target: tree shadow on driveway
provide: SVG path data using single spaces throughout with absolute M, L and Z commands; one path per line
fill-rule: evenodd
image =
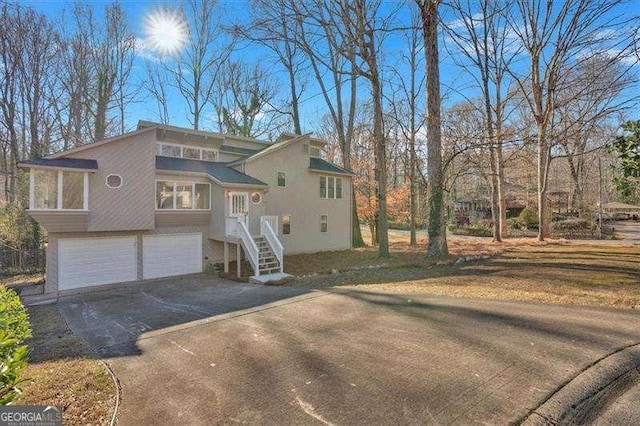
M 136 342 L 139 337 L 147 333 L 180 326 L 189 323 L 262 306 L 310 293 L 309 289 L 302 287 L 273 287 L 243 284 L 201 274 L 197 275 L 144 282 L 122 287 L 121 289 L 93 292 L 59 299 L 58 308 L 71 329 L 102 357 L 123 356 L 140 354 Z

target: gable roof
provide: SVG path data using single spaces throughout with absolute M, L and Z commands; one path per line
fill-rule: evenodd
M 277 142 L 247 158 L 237 160 L 229 164 L 231 165 L 237 165 L 250 162 L 254 160 L 270 154 L 286 147 L 294 143 L 310 137 L 310 133 L 306 133 L 308 134 L 299 135 L 290 139 L 282 140 L 284 141 Z
M 186 134 L 207 138 L 224 140 L 225 139 L 232 139 L 246 141 L 268 146 L 272 144 L 271 142 L 248 137 L 224 134 L 209 131 L 197 130 L 181 127 L 165 124 L 152 122 L 139 119 L 137 127 L 139 129 L 153 128 L 173 132 Z
M 222 185 L 229 184 L 234 185 L 257 186 L 268 186 L 267 184 L 228 166 L 229 163 L 215 162 L 178 158 L 160 156 L 156 156 L 156 169 L 174 171 L 202 173 L 207 175 L 215 182 Z
M 124 134 L 90 143 L 74 148 L 64 151 L 62 151 L 45 156 L 44 158 L 49 159 L 54 159 L 62 157 L 71 154 L 83 151 L 92 148 L 96 147 L 110 143 L 115 142 L 134 136 L 148 132 L 156 129 L 152 128 L 144 128 L 132 132 L 124 133 Z
M 348 170 L 338 166 L 323 159 L 315 157 L 310 157 L 310 164 L 309 169 L 315 171 L 332 173 L 335 174 L 354 175 L 354 173 Z
M 97 161 L 90 159 L 62 158 L 55 159 L 43 158 L 36 158 L 36 159 L 21 161 L 18 164 L 19 167 L 28 168 L 33 167 L 40 168 L 38 167 L 47 168 L 60 168 L 89 171 L 94 171 L 98 169 Z
M 253 149 L 237 147 L 236 147 L 223 144 L 220 147 L 220 151 L 225 153 L 229 153 L 247 156 L 250 156 L 256 153 L 262 151 L 259 149 Z

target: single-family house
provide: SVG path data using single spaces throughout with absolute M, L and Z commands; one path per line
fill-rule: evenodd
M 258 280 L 266 275 L 282 273 L 284 254 L 347 249 L 351 248 L 351 231 L 352 173 L 321 158 L 324 142 L 308 135 L 284 135 L 274 143 L 249 138 L 195 130 L 142 121 L 136 131 L 21 163 L 21 167 L 29 169 L 29 214 L 48 231 L 45 293 L 67 293 L 88 287 L 202 272 L 208 264 L 222 263 L 227 271 L 231 261 L 242 255 L 252 265 L 253 275 Z

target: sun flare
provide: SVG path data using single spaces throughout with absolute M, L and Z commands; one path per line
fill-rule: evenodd
M 156 52 L 161 55 L 166 56 L 176 55 L 180 52 L 187 41 L 189 36 L 188 24 L 180 11 L 174 9 L 164 8 L 160 8 L 153 11 L 147 16 L 144 29 L 145 43 L 151 50 Z

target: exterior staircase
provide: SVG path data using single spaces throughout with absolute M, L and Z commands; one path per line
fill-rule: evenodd
M 255 236 L 253 238 L 258 248 L 259 253 L 258 258 L 258 262 L 259 268 L 258 275 L 267 275 L 281 272 L 281 268 L 280 263 L 272 249 L 270 247 L 264 236 Z
M 277 229 L 277 224 L 272 226 L 272 219 L 278 217 L 272 216 L 262 216 L 260 223 L 260 235 L 254 235 L 251 234 L 244 220 L 237 218 L 231 218 L 227 221 L 227 225 L 231 224 L 235 228 L 233 233 L 244 250 L 246 258 L 250 263 L 254 273 L 249 282 L 259 284 L 264 284 L 281 280 L 291 276 L 283 272 L 284 248 L 273 228 Z M 240 263 L 238 263 L 238 275 L 240 275 Z

